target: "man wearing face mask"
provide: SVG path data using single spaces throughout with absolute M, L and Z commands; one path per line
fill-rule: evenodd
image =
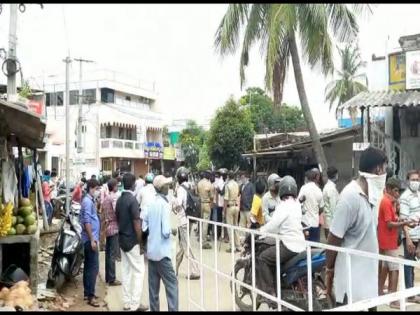
M 400 197 L 400 219 L 414 219 L 420 215 L 420 198 L 419 194 L 420 178 L 419 174 L 417 170 L 412 170 L 407 173 L 408 187 Z M 419 246 L 420 234 L 420 226 L 418 225 L 412 229 L 408 226 L 403 226 L 403 235 L 404 257 L 405 259 L 414 260 L 416 255 L 416 250 Z M 414 268 L 409 266 L 404 266 L 405 280 L 405 286 L 407 289 L 414 287 Z M 416 296 L 408 299 L 411 302 L 420 303 L 420 297 Z
M 280 176 L 277 174 L 273 173 L 267 179 L 269 191 L 265 193 L 262 199 L 262 207 L 264 219 L 265 224 L 269 222 L 271 219 L 272 214 L 277 206 L 280 202 L 280 199 L 278 195 L 279 191 L 279 187 L 275 184 L 280 181 Z
M 328 238 L 329 228 L 332 220 L 339 195 L 338 191 L 336 187 L 336 183 L 338 180 L 338 170 L 333 166 L 328 168 L 327 172 L 328 180 L 323 190 L 324 208 L 324 226 L 325 238 Z
M 87 300 L 89 305 L 96 307 L 100 306 L 96 300 L 95 291 L 96 280 L 99 270 L 99 260 L 98 249 L 100 233 L 100 221 L 97 212 L 96 201 L 100 195 L 99 182 L 94 179 L 87 180 L 87 192 L 88 192 L 82 201 L 80 215 L 80 222 L 82 226 L 82 233 L 81 235 L 84 246 L 84 263 L 83 274 L 84 296 L 85 300 Z
M 385 186 L 387 159 L 383 151 L 370 146 L 362 152 L 359 163 L 359 176 L 345 187 L 340 195 L 331 224 L 328 239 L 329 245 L 361 250 L 375 254 L 379 253 L 376 222 L 378 218 L 374 210 L 382 197 Z M 351 276 L 353 303 L 358 301 L 378 297 L 378 261 L 351 254 Z M 334 282 L 334 295 L 338 305 L 348 304 L 348 272 L 345 254 L 327 250 L 326 255 L 326 293 L 331 296 Z

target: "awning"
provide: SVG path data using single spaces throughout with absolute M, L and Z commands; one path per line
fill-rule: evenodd
M 411 91 L 406 90 L 402 91 L 387 90 L 388 91 L 362 92 L 355 96 L 351 99 L 340 106 L 336 109 L 340 111 L 342 110 L 352 108 L 361 108 L 390 106 L 401 107 L 405 107 L 420 106 L 420 92 L 415 90 Z
M 312 141 L 309 137 L 308 139 L 302 140 L 298 142 L 285 145 L 278 146 L 273 148 L 263 149 L 256 152 L 255 153 L 256 156 L 260 156 L 290 154 L 290 152 L 295 152 L 303 150 L 312 147 Z M 332 132 L 325 133 L 320 135 L 321 144 L 323 145 L 334 142 L 350 139 L 357 135 L 361 129 L 360 125 L 355 127 L 338 129 Z M 245 157 L 250 157 L 254 156 L 254 152 L 248 152 L 241 155 Z
M 11 134 L 15 135 L 20 144 L 24 147 L 33 149 L 44 148 L 44 138 L 46 126 L 45 122 L 42 121 L 40 116 L 26 109 L 22 106 L 4 100 L 0 100 L 0 136 L 7 136 Z
M 99 113 L 99 119 L 101 126 L 113 126 L 125 128 L 135 128 L 139 125 L 140 121 L 135 117 L 131 115 L 126 114 L 112 108 L 105 106 L 101 106 Z

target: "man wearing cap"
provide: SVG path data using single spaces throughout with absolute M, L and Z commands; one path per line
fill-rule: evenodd
M 277 183 L 279 182 L 281 178 L 278 174 L 273 173 L 267 179 L 269 191 L 265 193 L 262 199 L 262 207 L 264 219 L 264 222 L 267 223 L 271 220 L 271 217 L 276 207 L 280 202 L 280 199 L 278 195 L 279 192 Z
M 171 209 L 167 197 L 169 189 L 169 185 L 172 183 L 172 179 L 159 175 L 152 181 L 156 191 L 155 199 L 148 205 L 144 218 L 149 231 L 147 246 L 148 268 L 149 295 L 150 311 L 160 311 L 159 291 L 161 278 L 165 287 L 168 304 L 168 311 L 178 311 L 178 283 L 171 260 L 171 240 L 170 235 L 177 232 L 171 229 L 170 216 Z
M 210 220 L 210 215 L 212 207 L 213 197 L 213 192 L 212 185 L 209 180 L 210 176 L 209 172 L 206 171 L 202 173 L 202 179 L 198 183 L 197 187 L 198 191 L 198 194 L 200 198 L 201 206 L 201 215 L 204 220 Z M 209 242 L 209 238 L 208 236 L 205 242 L 203 239 L 203 249 L 211 249 L 211 246 Z M 204 238 L 205 233 L 208 231 L 208 224 L 204 222 L 203 226 L 203 230 L 202 237 Z
M 239 194 L 239 186 L 235 180 L 235 175 L 233 171 L 229 171 L 228 176 L 228 181 L 226 184 L 224 196 L 224 211 L 226 219 L 226 223 L 234 226 L 238 226 L 239 207 L 237 202 Z M 235 229 L 234 234 L 234 244 L 236 252 L 240 251 L 239 246 L 238 232 Z M 227 248 L 227 252 L 231 252 L 231 248 Z

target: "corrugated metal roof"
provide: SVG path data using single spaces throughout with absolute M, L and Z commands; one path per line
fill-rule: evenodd
M 349 108 L 373 107 L 394 106 L 399 107 L 420 106 L 420 91 L 396 91 L 390 90 L 388 91 L 362 92 L 357 95 L 345 103 L 338 107 L 338 110 L 348 109 Z

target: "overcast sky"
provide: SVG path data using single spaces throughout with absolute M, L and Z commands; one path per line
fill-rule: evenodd
M 213 44 L 215 31 L 227 7 L 227 4 L 123 4 L 45 4 L 42 11 L 38 5 L 26 5 L 26 13 L 19 13 L 17 54 L 23 68 L 23 73 L 25 77 L 63 73 L 65 65 L 62 61 L 70 51 L 70 57 L 96 60 L 96 65 L 85 66 L 86 71 L 97 68 L 107 68 L 126 73 L 147 81 L 155 81 L 161 107 L 174 118 L 193 118 L 210 117 L 218 107 L 222 106 L 231 93 L 238 98 L 241 94 L 239 79 L 239 56 L 230 56 L 222 59 L 215 54 Z M 360 46 L 364 60 L 370 61 L 373 53 L 379 55 L 385 53 L 386 48 L 390 49 L 398 47 L 398 37 L 407 34 L 420 33 L 419 4 L 386 4 L 375 5 L 373 15 L 360 21 Z M 303 72 L 309 101 L 318 129 L 336 127 L 334 115 L 328 112 L 328 105 L 324 103 L 324 93 L 325 85 L 331 78 L 324 78 L 318 71 L 309 69 L 305 64 Z M 264 86 L 264 63 L 257 47 L 251 55 L 250 66 L 247 71 L 247 86 Z M 3 11 L 0 17 L 0 47 L 8 48 L 9 4 L 3 4 Z M 292 71 L 287 76 L 284 103 L 300 106 Z M 74 64 L 71 71 L 78 74 L 78 67 Z M 0 82 L 6 82 L 3 75 Z

